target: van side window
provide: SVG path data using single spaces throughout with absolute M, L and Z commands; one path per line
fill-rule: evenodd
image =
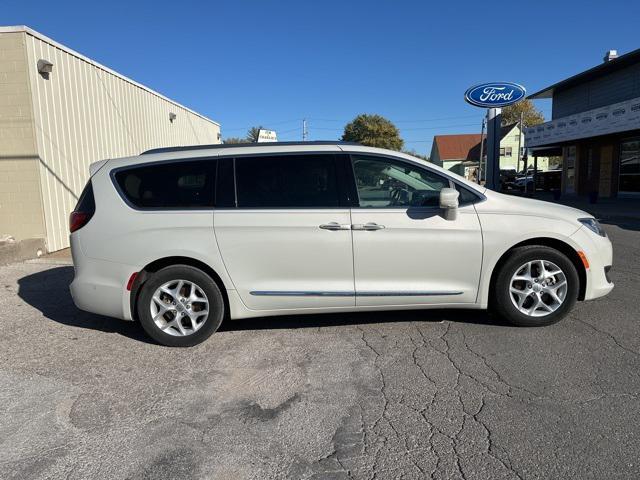
M 394 208 L 417 207 L 437 207 L 439 203 L 439 197 L 441 189 L 449 187 L 450 183 L 448 179 L 429 170 L 407 163 L 383 157 L 353 155 L 352 159 L 359 200 L 359 207 L 364 208 Z
M 235 161 L 237 204 L 239 208 L 318 208 L 339 206 L 337 171 L 334 156 L 330 154 L 315 154 L 311 155 L 278 155 L 270 156 L 238 157 Z
M 197 161 L 183 161 L 152 164 L 120 170 L 115 175 L 115 179 L 121 191 L 127 200 L 135 207 L 156 209 L 160 208 L 177 209 L 204 208 L 214 207 L 215 170 L 216 164 L 214 160 L 199 160 Z

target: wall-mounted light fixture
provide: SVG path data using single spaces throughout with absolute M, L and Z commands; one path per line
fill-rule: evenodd
M 169 120 L 172 124 L 174 122 L 177 116 L 175 113 L 171 112 L 169 114 Z
M 37 69 L 39 74 L 45 79 L 49 79 L 49 76 L 53 69 L 53 63 L 43 59 L 39 59 L 37 63 Z

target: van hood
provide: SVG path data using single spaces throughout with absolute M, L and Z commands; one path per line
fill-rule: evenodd
M 587 212 L 571 207 L 550 202 L 539 200 L 503 194 L 489 190 L 484 191 L 487 201 L 476 204 L 477 211 L 480 213 L 496 213 L 505 214 L 526 215 L 563 220 L 574 223 L 579 218 L 588 218 L 593 216 Z

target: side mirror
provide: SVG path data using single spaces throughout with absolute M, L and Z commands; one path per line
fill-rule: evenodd
M 443 209 L 444 218 L 447 220 L 455 220 L 457 217 L 457 210 L 459 205 L 458 201 L 459 193 L 456 189 L 450 188 L 443 188 L 440 193 L 439 204 L 440 202 L 440 208 Z

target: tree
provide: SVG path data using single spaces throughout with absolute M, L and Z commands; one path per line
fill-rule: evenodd
M 342 140 L 356 142 L 367 146 L 383 148 L 400 151 L 402 149 L 404 142 L 400 136 L 399 132 L 393 123 L 381 116 L 376 114 L 360 114 L 345 126 Z
M 259 132 L 262 128 L 263 129 L 263 126 L 257 126 L 250 128 L 247 133 L 246 140 L 246 141 L 254 143 L 258 142 Z
M 521 112 L 523 117 L 523 127 L 528 127 L 539 124 L 544 123 L 544 116 L 534 105 L 528 98 L 512 105 L 507 106 L 502 109 L 502 118 L 501 122 L 503 126 L 513 124 L 520 121 Z
M 426 161 L 430 161 L 430 160 L 429 156 L 421 154 L 416 151 L 412 149 L 413 150 L 403 150 L 403 153 L 422 159 Z
M 247 132 L 246 136 L 244 138 L 238 137 L 229 137 L 223 140 L 223 143 L 228 144 L 251 143 L 255 143 L 258 141 L 259 131 L 264 128 L 261 126 L 256 126 L 250 128 Z
M 246 138 L 234 137 L 228 137 L 223 140 L 224 145 L 225 144 L 236 144 L 247 143 L 247 139 Z

